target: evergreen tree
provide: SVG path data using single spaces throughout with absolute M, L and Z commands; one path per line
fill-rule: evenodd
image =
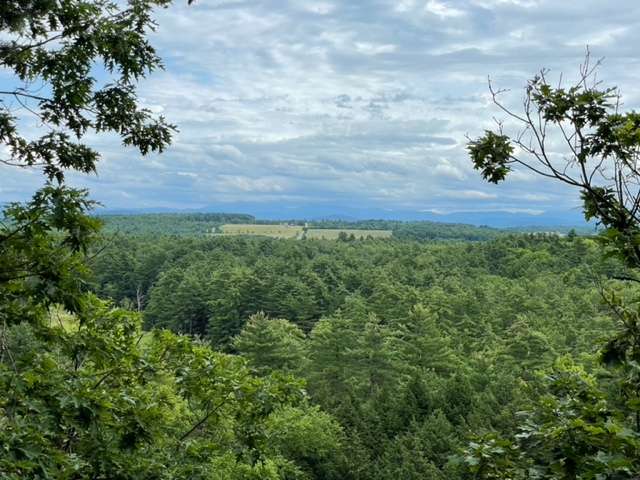
M 306 359 L 306 347 L 304 333 L 297 327 L 286 320 L 280 319 L 270 319 L 262 311 L 251 316 L 241 332 L 233 340 L 233 346 L 236 351 L 247 359 L 259 372 L 266 373 L 275 370 L 286 372 L 297 372 L 304 371 Z

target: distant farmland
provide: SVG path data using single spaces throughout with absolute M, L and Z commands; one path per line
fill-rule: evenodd
M 267 236 L 277 238 L 301 238 L 304 230 L 303 226 L 285 225 L 274 225 L 252 224 L 226 224 L 221 226 L 222 234 L 225 235 L 252 235 Z
M 376 238 L 388 238 L 392 237 L 392 230 L 344 229 L 329 229 L 307 228 L 295 225 L 275 225 L 253 224 L 225 224 L 220 227 L 221 233 L 213 235 L 235 236 L 240 235 L 265 236 L 275 238 L 302 239 L 304 238 L 313 239 L 319 239 L 336 240 L 343 234 L 350 238 L 352 236 L 357 239 Z

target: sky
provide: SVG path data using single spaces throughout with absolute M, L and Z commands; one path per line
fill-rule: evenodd
M 625 109 L 640 108 L 640 3 L 636 0 L 603 1 L 515 0 L 326 0 L 252 1 L 198 0 L 188 8 L 185 0 L 157 13 L 158 28 L 151 38 L 167 67 L 139 84 L 140 102 L 179 126 L 173 145 L 164 154 L 145 157 L 121 146 L 116 137 L 96 137 L 89 140 L 104 154 L 96 176 L 73 175 L 72 183 L 87 187 L 107 209 L 147 209 L 237 211 L 284 218 L 336 215 L 367 217 L 474 216 L 492 218 L 499 214 L 528 218 L 527 223 L 544 223 L 544 218 L 580 218 L 578 192 L 519 170 L 500 186 L 486 184 L 472 168 L 465 147 L 468 137 L 476 137 L 504 116 L 491 103 L 487 85 L 488 75 L 496 86 L 512 90 L 504 98 L 509 106 L 521 102 L 523 85 L 541 68 L 548 68 L 553 76 L 575 77 L 588 45 L 594 58 L 605 58 L 599 75 L 605 83 L 621 88 Z M 38 172 L 20 172 L 0 168 L 0 202 L 27 198 L 42 179 Z

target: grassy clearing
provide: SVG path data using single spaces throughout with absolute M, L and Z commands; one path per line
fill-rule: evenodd
M 272 237 L 277 238 L 300 238 L 303 233 L 303 226 L 279 225 L 243 224 L 226 224 L 221 227 L 223 235 L 255 235 Z
M 66 311 L 60 306 L 56 305 L 49 309 L 49 326 L 55 328 L 61 328 L 68 332 L 78 329 L 78 321 L 75 316 L 71 314 Z
M 357 229 L 326 229 L 310 228 L 306 229 L 302 226 L 288 225 L 237 224 L 226 224 L 221 226 L 222 233 L 217 235 L 241 235 L 264 236 L 275 238 L 302 239 L 302 238 L 315 239 L 337 240 L 343 232 L 349 237 L 353 235 L 356 239 L 377 238 L 388 238 L 392 237 L 393 232 L 389 230 Z
M 70 334 L 78 332 L 80 326 L 77 318 L 58 305 L 50 307 L 48 314 L 49 327 L 53 329 L 61 329 Z M 141 337 L 137 342 L 142 346 L 148 346 L 152 340 L 153 332 L 151 331 L 141 331 Z

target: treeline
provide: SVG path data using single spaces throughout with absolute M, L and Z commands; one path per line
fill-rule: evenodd
M 395 239 L 424 241 L 433 240 L 456 240 L 479 241 L 490 240 L 505 235 L 503 231 L 485 226 L 481 227 L 465 224 L 444 223 L 425 221 L 366 220 L 358 221 L 344 221 L 325 220 L 311 223 L 316 228 L 374 229 L 385 230 L 391 230 Z
M 98 216 L 104 222 L 104 233 L 119 233 L 129 235 L 166 235 L 189 236 L 200 236 L 210 232 L 216 227 L 226 223 L 254 223 L 256 218 L 251 215 L 228 213 L 158 213 L 154 214 L 120 215 L 108 214 Z
M 472 434 L 494 431 L 510 434 L 517 426 L 516 413 L 537 400 L 543 383 L 541 372 L 565 354 L 579 359 L 588 368 L 592 368 L 595 348 L 612 327 L 610 312 L 602 305 L 598 283 L 625 274 L 615 260 L 602 260 L 600 250 L 591 239 L 517 234 L 482 243 L 428 243 L 375 240 L 352 242 L 275 240 L 258 238 L 118 238 L 94 262 L 96 291 L 120 303 L 142 309 L 147 328 L 158 327 L 201 337 L 221 350 L 245 357 L 259 376 L 292 375 L 305 381 L 312 401 L 339 422 L 345 438 L 327 452 L 317 470 L 309 465 L 310 478 L 371 479 L 466 478 L 460 464 L 453 460 Z

